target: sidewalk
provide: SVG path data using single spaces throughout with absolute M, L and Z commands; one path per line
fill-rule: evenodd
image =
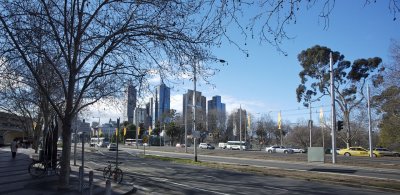
M 73 166 L 73 162 L 71 162 L 70 189 L 66 190 L 61 190 L 57 188 L 58 176 L 54 175 L 49 176 L 45 176 L 41 178 L 32 178 L 28 172 L 28 165 L 32 162 L 30 156 L 35 155 L 33 149 L 27 149 L 19 148 L 16 158 L 12 159 L 9 146 L 0 147 L 0 194 L 7 194 L 14 195 L 25 194 L 42 195 L 40 194 L 68 195 L 81 194 L 79 191 L 79 182 L 78 178 L 79 168 L 78 166 Z M 102 172 L 93 168 L 85 166 L 85 173 L 84 194 L 89 194 L 88 181 L 88 177 L 89 171 L 93 171 L 94 175 L 93 182 L 93 194 L 105 194 L 106 183 L 102 175 Z M 124 181 L 120 184 L 111 183 L 112 194 L 136 194 L 136 188 L 134 188 L 133 183 L 129 183 Z

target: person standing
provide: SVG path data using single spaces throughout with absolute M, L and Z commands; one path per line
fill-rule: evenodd
M 16 139 L 15 138 L 12 142 L 10 148 L 11 146 L 12 158 L 14 159 L 16 156 L 17 151 L 18 147 Z

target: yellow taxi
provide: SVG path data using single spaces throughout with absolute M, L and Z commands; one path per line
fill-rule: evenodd
M 367 150 L 362 147 L 348 147 L 350 148 L 340 149 L 338 153 L 339 155 L 350 156 L 370 156 L 370 151 Z M 377 151 L 373 151 L 372 157 L 380 157 L 383 155 Z

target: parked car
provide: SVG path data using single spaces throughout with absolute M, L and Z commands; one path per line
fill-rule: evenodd
M 220 142 L 218 145 L 218 147 L 222 149 L 226 149 L 227 145 L 227 143 Z
M 117 145 L 114 143 L 110 143 L 107 147 L 109 151 L 112 151 L 117 150 Z
M 99 147 L 108 147 L 109 144 L 111 144 L 107 141 L 104 141 L 96 145 Z
M 199 146 L 200 149 L 215 149 L 215 147 L 210 144 L 206 143 L 200 143 Z
M 392 156 L 399 157 L 400 155 L 400 153 L 395 151 L 391 151 L 386 148 L 375 148 L 374 147 L 373 152 L 378 152 L 382 154 L 382 156 Z
M 293 153 L 305 153 L 308 151 L 306 149 L 294 147 L 290 149 L 294 150 L 293 151 Z
M 325 154 L 332 154 L 332 149 L 330 148 L 326 148 L 325 150 Z M 340 148 L 336 148 L 336 154 L 340 154 L 339 153 Z
M 185 144 L 178 144 L 180 143 L 176 144 L 176 147 L 181 148 L 185 147 Z
M 271 147 L 266 147 L 265 151 L 269 153 L 282 153 L 289 154 L 294 153 L 293 149 L 284 147 L 285 146 L 269 146 Z
M 361 147 L 351 147 L 347 148 L 339 150 L 338 154 L 340 155 L 349 156 L 370 156 L 370 152 L 367 150 Z M 379 157 L 383 155 L 381 153 L 377 151 L 373 151 L 373 157 Z

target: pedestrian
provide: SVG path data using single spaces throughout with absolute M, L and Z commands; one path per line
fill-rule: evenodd
M 11 148 L 12 156 L 13 160 L 16 156 L 17 151 L 18 147 L 17 143 L 17 139 L 16 138 L 11 142 L 11 147 L 10 145 Z

